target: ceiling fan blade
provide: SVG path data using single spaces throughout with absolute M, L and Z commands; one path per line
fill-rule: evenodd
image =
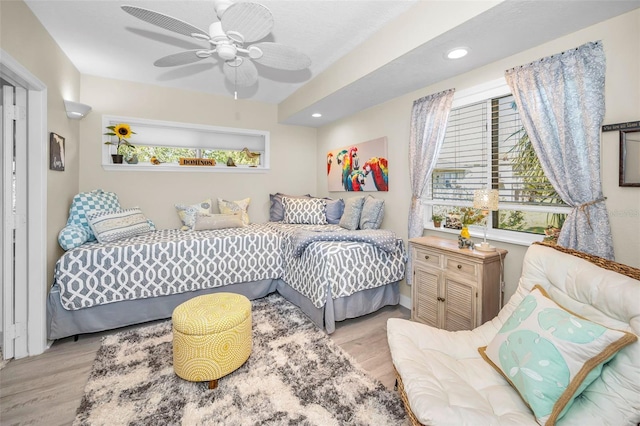
M 193 50 L 189 50 L 166 56 L 159 59 L 154 62 L 154 65 L 158 67 L 170 67 L 189 64 L 197 62 L 210 56 L 211 55 L 205 56 L 198 56 L 196 52 L 207 52 L 207 50 L 201 49 L 197 49 Z
M 267 36 L 272 30 L 274 23 L 273 15 L 266 7 L 258 3 L 248 2 L 241 2 L 230 5 L 223 14 L 221 18 L 222 27 L 225 32 L 232 31 L 239 32 L 244 38 L 244 42 L 251 42 L 259 40 Z
M 311 59 L 305 54 L 293 47 L 279 43 L 269 42 L 263 42 L 252 45 L 249 49 L 251 54 L 251 47 L 258 47 L 264 54 L 260 57 L 253 60 L 261 65 L 284 70 L 293 70 L 291 71 L 306 69 L 311 65 Z
M 233 84 L 243 87 L 250 86 L 256 82 L 258 78 L 258 73 L 254 64 L 248 59 L 244 59 L 239 66 L 233 66 L 229 64 L 234 63 L 234 60 L 226 61 L 223 67 L 223 70 L 226 78 Z
M 175 18 L 150 10 L 134 6 L 124 5 L 120 7 L 126 12 L 142 20 L 168 30 L 191 37 L 194 34 L 198 34 L 200 38 L 209 39 L 208 33 L 190 24 Z

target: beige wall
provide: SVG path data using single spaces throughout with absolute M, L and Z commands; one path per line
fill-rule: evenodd
M 79 186 L 78 163 L 79 121 L 67 119 L 63 99 L 79 101 L 80 93 L 80 74 L 26 5 L 21 1 L 0 1 L 0 44 L 3 49 L 47 86 L 47 128 L 49 132 L 55 132 L 65 138 L 65 172 L 49 170 L 47 174 L 48 187 L 47 220 L 47 270 L 52 282 L 54 264 L 63 252 L 57 242 L 57 234 L 66 223 L 70 201 L 77 192 Z M 42 141 L 42 150 L 49 151 L 49 139 Z M 33 209 L 40 206 L 28 206 Z
M 640 10 L 631 12 L 475 70 L 389 101 L 322 128 L 318 129 L 318 163 L 322 163 L 328 151 L 351 143 L 365 141 L 387 135 L 389 144 L 389 192 L 374 194 L 386 201 L 386 215 L 382 227 L 393 230 L 401 236 L 407 238 L 408 209 L 411 196 L 408 173 L 408 147 L 411 108 L 414 100 L 426 95 L 450 88 L 461 90 L 502 77 L 506 69 L 575 47 L 589 41 L 603 40 L 607 59 L 605 124 L 636 120 L 640 118 L 640 30 Z M 618 155 L 617 132 L 603 133 L 602 146 L 602 170 L 604 193 L 610 214 L 616 260 L 640 268 L 640 191 L 636 188 L 618 188 Z M 520 273 L 525 247 L 493 242 L 495 246 L 504 247 L 510 251 L 506 261 L 506 298 L 510 297 L 515 290 Z M 336 197 L 349 197 L 346 193 L 328 193 L 326 177 L 322 170 L 318 170 L 318 192 Z M 410 296 L 410 288 L 406 285 L 401 286 L 402 295 Z M 451 234 L 431 231 L 427 233 L 452 238 Z
M 161 228 L 178 228 L 180 223 L 174 208 L 175 203 L 193 204 L 207 198 L 237 200 L 251 197 L 249 212 L 252 223 L 268 221 L 269 205 L 269 193 L 282 192 L 295 194 L 315 191 L 317 171 L 315 129 L 277 124 L 277 107 L 273 105 L 181 90 L 82 75 L 82 102 L 93 106 L 93 113 L 80 123 L 80 191 L 86 191 L 99 188 L 117 193 L 123 207 L 137 206 Z M 248 129 L 270 131 L 271 169 L 268 173 L 164 172 L 136 172 L 104 171 L 100 164 L 103 136 L 102 115 L 111 115 Z M 129 141 L 135 144 L 135 134 Z

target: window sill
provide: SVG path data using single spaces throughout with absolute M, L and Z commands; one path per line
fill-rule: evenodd
M 487 230 L 487 241 L 493 241 L 525 246 L 529 246 L 534 242 L 543 240 L 544 236 L 542 235 L 522 233 L 511 231 L 505 231 Z M 431 224 L 425 226 L 424 229 L 432 231 L 436 231 L 445 233 L 459 235 L 461 230 L 441 227 L 437 228 Z M 469 226 L 470 237 L 478 238 L 482 241 L 484 238 L 484 228 L 481 226 L 473 226 Z
M 146 172 L 150 171 L 155 172 L 202 172 L 225 173 L 267 173 L 270 169 L 262 167 L 237 166 L 233 167 L 229 167 L 225 165 L 207 166 L 182 166 L 175 164 L 161 164 L 157 165 L 147 164 L 126 164 L 102 164 L 103 169 L 106 171 L 129 172 L 138 172 L 142 171 Z

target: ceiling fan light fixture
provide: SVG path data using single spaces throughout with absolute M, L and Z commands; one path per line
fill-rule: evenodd
M 457 47 L 447 51 L 446 56 L 449 59 L 459 59 L 467 55 L 469 51 L 470 50 L 466 47 Z
M 237 53 L 237 49 L 235 45 L 231 44 L 219 44 L 216 49 L 217 52 L 221 59 L 225 60 L 226 61 L 231 60 L 235 58 Z

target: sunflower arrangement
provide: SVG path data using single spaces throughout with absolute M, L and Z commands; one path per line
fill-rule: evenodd
M 105 135 L 118 137 L 117 147 L 116 150 L 116 154 L 119 154 L 119 150 L 121 145 L 125 145 L 132 148 L 136 148 L 126 139 L 132 137 L 130 136 L 137 133 L 132 131 L 129 125 L 124 123 L 120 123 L 115 125 L 105 127 L 110 131 L 103 134 Z M 114 143 L 110 141 L 105 142 L 106 145 L 114 145 Z

